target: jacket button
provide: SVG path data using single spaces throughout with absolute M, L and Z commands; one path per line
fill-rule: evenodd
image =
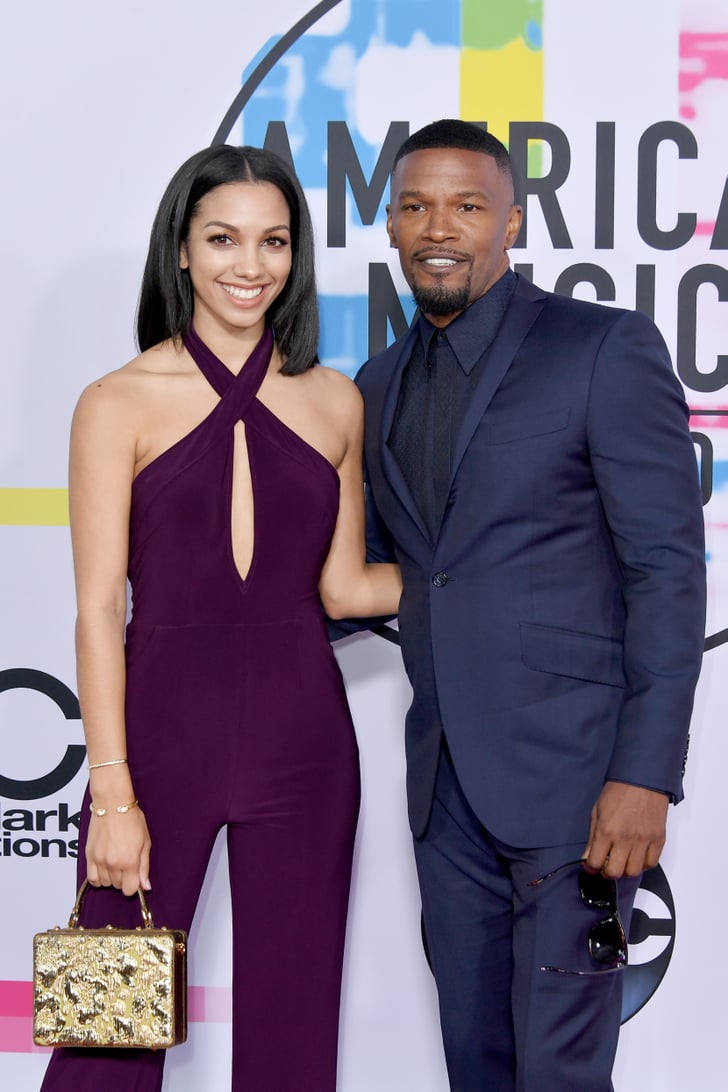
M 432 580 L 432 584 L 437 588 L 441 588 L 445 586 L 448 582 L 448 574 L 442 571 L 433 575 Z

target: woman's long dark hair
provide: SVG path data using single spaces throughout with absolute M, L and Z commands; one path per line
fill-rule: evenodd
M 137 342 L 141 351 L 169 338 L 179 339 L 186 333 L 192 321 L 194 304 L 193 290 L 188 270 L 180 268 L 180 250 L 188 235 L 190 222 L 201 200 L 214 188 L 235 182 L 269 183 L 277 187 L 287 202 L 291 218 L 292 268 L 284 288 L 266 314 L 266 322 L 275 328 L 275 336 L 284 361 L 282 373 L 293 375 L 305 371 L 317 361 L 319 322 L 315 280 L 313 230 L 306 200 L 300 184 L 283 159 L 269 151 L 249 146 L 216 145 L 196 153 L 179 168 L 166 189 L 153 224 L 137 309 Z

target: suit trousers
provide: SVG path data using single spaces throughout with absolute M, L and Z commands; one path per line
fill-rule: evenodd
M 489 833 L 479 821 L 463 794 L 445 744 L 441 752 L 432 811 L 426 831 L 414 844 L 423 908 L 424 931 L 438 991 L 441 1024 L 451 1092 L 609 1092 L 620 1023 L 623 971 L 599 970 L 588 953 L 589 930 L 609 912 L 584 906 L 578 888 L 578 865 L 564 869 L 534 888 L 527 883 L 580 856 L 586 842 L 532 849 L 509 846 Z M 639 879 L 627 878 L 618 882 L 618 905 L 626 934 Z M 589 974 L 558 973 L 545 967 Z

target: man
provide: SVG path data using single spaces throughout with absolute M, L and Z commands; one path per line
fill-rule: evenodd
M 371 555 L 395 554 L 405 578 L 400 617 L 401 650 L 414 693 L 406 724 L 408 795 L 428 947 L 439 993 L 441 1021 L 451 1088 L 457 1092 L 607 1092 L 620 1021 L 624 937 L 641 871 L 657 864 L 664 841 L 668 803 L 679 801 L 688 730 L 704 635 L 704 550 L 698 478 L 684 400 L 660 333 L 640 314 L 551 295 L 512 273 L 507 255 L 521 227 L 507 151 L 495 138 L 469 123 L 443 119 L 411 135 L 396 154 L 386 228 L 419 309 L 410 331 L 365 365 L 357 379 L 365 400 Z

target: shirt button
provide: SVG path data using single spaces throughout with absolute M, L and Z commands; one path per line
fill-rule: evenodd
M 446 572 L 440 571 L 433 575 L 432 580 L 432 584 L 437 588 L 441 588 L 445 586 L 448 582 L 448 576 Z

